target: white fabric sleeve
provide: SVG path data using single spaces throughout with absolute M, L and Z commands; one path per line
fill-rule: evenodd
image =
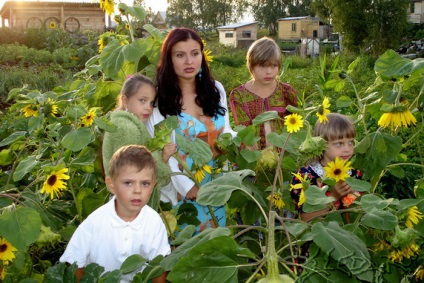
M 75 231 L 70 240 L 63 255 L 59 259 L 60 262 L 66 262 L 70 264 L 77 263 L 78 268 L 82 268 L 86 266 L 88 257 L 89 256 L 91 235 L 85 228 L 84 221 Z
M 224 118 L 225 120 L 224 130 L 223 133 L 231 133 L 232 137 L 235 137 L 237 134 L 237 132 L 236 132 L 231 128 L 229 118 L 229 111 L 227 103 L 227 98 L 225 90 L 223 86 L 220 82 L 216 81 L 215 80 L 215 84 L 220 94 L 221 99 L 220 102 L 221 104 L 226 110 Z
M 195 182 L 188 177 L 183 175 L 175 175 L 171 177 L 171 183 L 161 189 L 161 200 L 166 202 L 170 202 L 174 205 L 178 204 L 177 203 L 177 192 L 181 195 L 185 197 L 189 190 L 194 186 Z M 159 112 L 158 108 L 155 108 L 151 116 L 146 123 L 146 127 L 149 132 L 151 136 L 154 136 L 154 126 L 165 119 Z M 170 166 L 172 172 L 182 173 L 181 172 L 178 165 L 178 161 L 173 157 L 171 157 L 168 162 Z M 171 139 L 175 144 L 175 130 L 171 134 Z

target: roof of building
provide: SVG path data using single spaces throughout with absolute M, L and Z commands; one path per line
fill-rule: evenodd
M 234 29 L 245 26 L 249 25 L 256 24 L 256 22 L 244 22 L 242 23 L 236 23 L 228 25 L 222 26 L 217 27 L 217 29 Z
M 318 20 L 319 22 L 319 19 L 314 17 L 308 16 L 300 16 L 296 17 L 288 17 L 277 19 L 279 20 L 283 20 L 281 21 L 288 20 L 294 20 L 307 19 Z
M 95 5 L 99 5 L 99 3 L 97 3 L 92 0 L 67 0 L 63 1 L 57 0 L 41 0 L 43 1 L 37 0 L 8 0 L 7 2 L 6 0 L 2 6 L 0 6 L 0 15 L 4 14 L 6 9 L 10 7 L 15 7 L 15 5 L 26 4 L 27 6 L 29 2 L 32 5 L 40 5 L 47 4 L 45 5 L 64 4 L 76 4 Z

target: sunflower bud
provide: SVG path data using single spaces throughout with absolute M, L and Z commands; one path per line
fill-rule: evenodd
M 398 225 L 395 228 L 395 234 L 390 241 L 392 246 L 396 248 L 402 248 L 406 245 L 408 245 L 415 240 L 417 236 L 415 231 L 411 228 L 407 228 L 403 230 L 400 229 Z
M 169 236 L 173 235 L 177 227 L 177 220 L 175 216 L 172 212 L 168 211 L 164 211 L 160 213 L 161 219 L 162 217 L 163 222 L 166 222 L 166 227 L 168 235 Z
M 299 147 L 299 152 L 301 155 L 303 160 L 308 160 L 317 157 L 321 156 L 326 149 L 327 148 L 326 141 L 321 137 L 312 137 L 310 132 L 308 129 L 307 133 L 306 138 L 301 144 Z
M 47 227 L 43 225 L 41 225 L 40 233 L 35 243 L 40 248 L 46 246 L 53 246 L 61 240 L 61 235 L 58 234 L 53 232 L 50 227 Z
M 261 156 L 257 162 L 257 168 L 261 168 L 264 170 L 270 170 L 275 169 L 278 162 L 278 158 L 279 158 L 278 154 L 274 149 L 273 147 L 267 147 L 261 151 Z

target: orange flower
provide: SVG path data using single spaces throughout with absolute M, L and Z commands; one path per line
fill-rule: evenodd
M 343 196 L 342 202 L 345 207 L 347 207 L 351 205 L 355 200 L 357 197 L 356 195 L 349 193 L 351 194 L 349 194 L 344 197 Z

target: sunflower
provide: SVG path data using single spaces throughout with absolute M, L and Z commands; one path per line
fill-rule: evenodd
M 62 170 L 52 172 L 46 179 L 40 192 L 41 193 L 48 193 L 52 199 L 56 196 L 60 196 L 60 191 L 66 190 L 66 183 L 62 180 L 67 180 L 71 177 L 65 174 L 68 170 L 67 168 L 60 169 Z
M 281 195 L 279 194 L 274 194 L 273 196 L 272 203 L 277 209 L 281 210 L 284 206 L 285 204 L 283 200 Z M 271 197 L 271 195 L 270 194 L 267 198 L 269 201 Z
M 51 21 L 53 22 L 50 22 L 49 27 L 51 29 L 55 29 L 56 27 L 56 26 L 55 22 Z
M 125 25 L 125 29 L 128 30 L 130 29 L 130 25 L 128 23 Z
M 324 123 L 324 124 L 328 121 L 327 114 L 331 113 L 330 112 L 329 108 L 331 104 L 330 105 L 328 97 L 324 97 L 323 103 L 319 106 L 318 111 L 316 114 L 318 116 L 319 120 L 320 123 Z
M 119 15 L 115 15 L 114 17 L 114 21 L 119 24 L 121 21 L 121 17 Z
M 303 126 L 303 122 L 302 118 L 299 114 L 295 113 L 292 114 L 285 117 L 285 121 L 284 123 L 287 127 L 287 132 L 291 133 L 299 131 Z
M 57 113 L 58 115 L 58 107 L 55 103 L 55 101 L 49 98 L 48 98 L 47 102 L 41 107 L 40 112 L 44 113 L 45 115 L 49 115 L 49 114 L 54 117 Z
M 412 207 L 408 209 L 407 216 L 407 220 L 406 218 L 405 225 L 409 228 L 411 228 L 416 224 L 424 217 L 422 213 L 418 210 L 417 206 L 412 206 Z
M 301 189 L 300 195 L 299 197 L 299 201 L 298 205 L 300 206 L 304 204 L 306 200 L 305 192 L 305 188 L 304 184 L 307 183 L 309 183 L 307 177 L 307 175 L 302 176 L 300 173 L 292 173 L 292 175 L 296 177 L 300 182 L 301 183 L 294 184 L 290 184 L 290 190 L 297 189 Z M 307 188 L 307 185 L 306 186 Z
M 351 164 L 351 162 L 347 160 L 339 159 L 337 156 L 334 161 L 328 163 L 326 167 L 324 167 L 325 172 L 324 176 L 328 178 L 333 178 L 337 181 L 335 182 L 342 181 L 351 176 L 348 173 L 349 170 L 352 169 Z
M 114 8 L 115 4 L 113 0 L 100 0 L 100 6 L 109 16 L 114 12 Z
M 419 266 L 417 270 L 416 270 L 414 274 L 415 276 L 416 281 L 420 281 L 424 280 L 424 266 L 422 265 L 420 266 Z
M 196 170 L 194 178 L 195 178 L 196 182 L 201 183 L 205 177 L 206 175 L 205 171 L 206 172 L 210 174 L 212 173 L 212 167 L 209 165 L 205 164 L 200 168 Z
M 90 109 L 87 114 L 81 117 L 81 126 L 83 127 L 87 127 L 92 125 L 96 116 L 96 111 L 94 109 Z
M 203 53 L 204 53 L 205 61 L 209 64 L 211 62 L 213 62 L 213 56 L 209 54 L 211 54 L 211 50 L 207 49 L 205 49 Z
M 98 41 L 99 51 L 99 53 L 101 53 L 105 45 L 103 40 L 101 37 Z
M 410 246 L 403 249 L 397 250 L 393 250 L 389 253 L 388 257 L 390 261 L 395 262 L 399 262 L 403 261 L 404 258 L 408 259 L 414 256 L 419 253 L 419 247 L 417 244 L 413 243 Z
M 13 260 L 15 257 L 14 252 L 18 251 L 17 250 L 13 245 L 8 242 L 5 238 L 1 237 L 0 238 L 0 261 L 2 261 L 4 263 L 8 264 L 8 262 Z
M 37 106 L 33 104 L 29 104 L 27 105 L 21 109 L 21 111 L 24 115 L 26 117 L 37 117 L 39 114 Z
M 394 107 L 391 112 L 384 113 L 380 118 L 378 122 L 378 125 L 382 127 L 386 127 L 391 126 L 391 128 L 397 127 L 401 127 L 403 126 L 407 128 L 409 125 L 414 124 L 414 126 L 417 122 L 416 118 L 414 116 L 410 111 L 405 105 L 399 105 L 401 106 Z

